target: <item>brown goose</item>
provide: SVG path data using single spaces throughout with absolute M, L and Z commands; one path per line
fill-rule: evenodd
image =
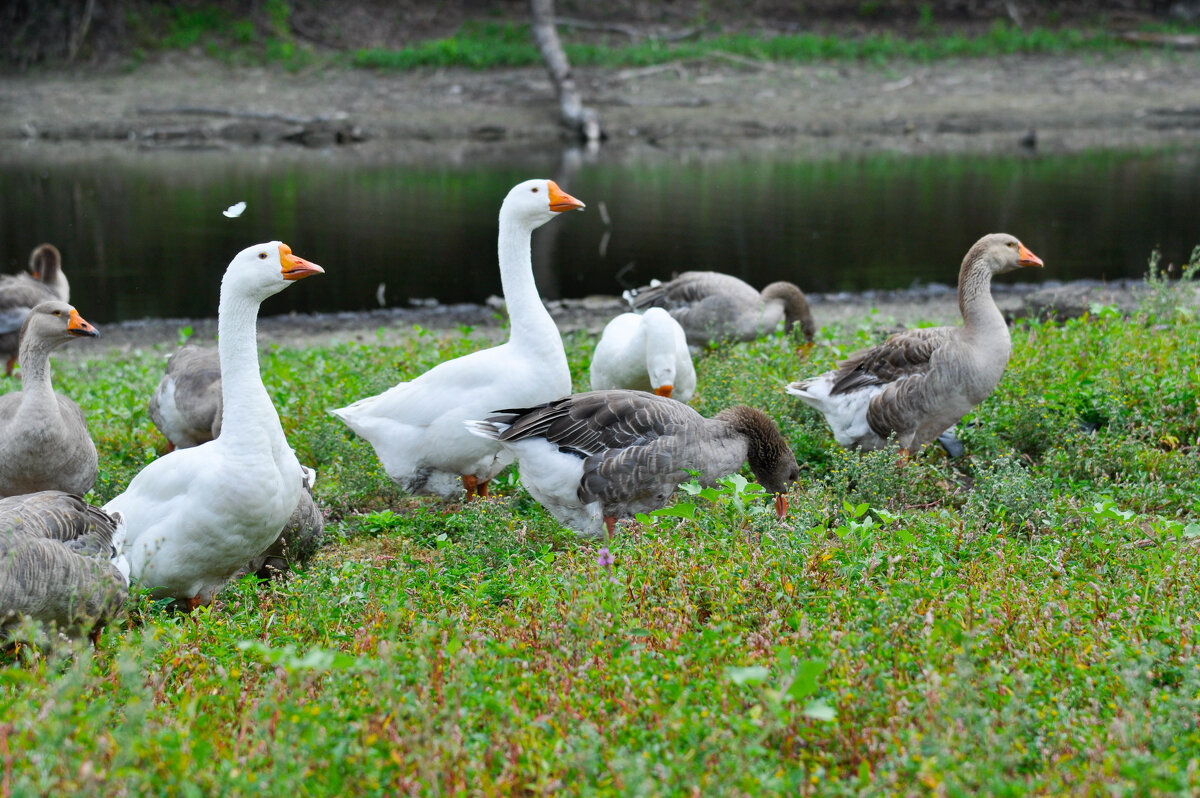
M 51 382 L 49 357 L 52 350 L 76 337 L 100 335 L 71 305 L 55 300 L 38 304 L 30 312 L 21 330 L 20 362 L 22 390 L 0 396 L 0 497 L 46 490 L 61 490 L 82 495 L 91 488 L 98 474 L 97 453 L 81 409 L 73 400 L 54 392 Z
M 1009 234 L 990 234 L 977 241 L 966 254 L 961 266 L 958 290 L 959 304 L 964 322 L 961 327 L 918 328 L 895 334 L 877 346 L 859 352 L 838 364 L 838 369 L 789 385 L 787 391 L 823 413 L 840 445 L 871 450 L 884 446 L 889 436 L 895 433 L 902 451 L 911 452 L 941 436 L 973 408 L 989 396 L 999 382 L 1011 353 L 1011 338 L 1005 321 L 990 292 L 992 276 L 1027 266 L 1042 267 L 1044 262 Z
M 502 411 L 483 421 L 466 422 L 472 432 L 498 441 L 517 458 L 523 486 L 560 522 L 584 535 L 612 534 L 615 520 L 666 506 L 677 485 L 695 471 L 706 486 L 738 469 L 746 460 L 761 485 L 776 496 L 776 508 L 781 518 L 787 513 L 784 494 L 800 475 L 795 457 L 773 421 L 761 411 L 745 406 L 729 407 L 710 420 L 676 400 L 632 390 L 608 390 L 577 394 L 532 408 Z
M 40 302 L 57 299 L 63 302 L 69 302 L 69 285 L 61 269 L 61 256 L 57 248 L 50 244 L 42 244 L 32 251 L 28 273 L 0 276 L 0 355 L 6 358 L 5 370 L 6 376 L 10 376 L 16 363 L 19 346 L 19 331 L 30 310 Z
M 166 372 L 149 402 L 149 414 L 154 424 L 169 442 L 169 450 L 192 447 L 214 439 L 219 435 L 221 424 L 221 374 L 218 350 L 188 345 L 178 350 L 168 359 Z
M 665 283 L 656 283 L 624 294 L 635 310 L 657 307 L 666 308 L 684 329 L 690 346 L 703 347 L 723 341 L 751 341 L 774 330 L 782 319 L 788 332 L 799 322 L 806 339 L 812 341 L 815 331 L 815 324 L 806 297 L 800 289 L 792 283 L 783 281 L 771 283 L 760 292 L 738 278 L 723 273 L 707 271 L 688 271 Z
M 62 632 L 75 635 L 87 629 L 96 643 L 103 623 L 121 610 L 128 593 L 128 564 L 120 553 L 123 519 L 85 503 L 81 497 L 58 491 L 45 491 L 0 500 L 0 631 L 9 628 L 24 617 L 55 625 Z

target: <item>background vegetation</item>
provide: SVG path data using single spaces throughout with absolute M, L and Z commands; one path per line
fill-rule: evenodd
M 669 3 L 560 0 L 556 4 L 568 55 L 576 65 L 633 66 L 713 56 L 801 62 L 822 59 L 923 59 L 1029 52 L 1105 51 L 1134 46 L 1119 37 L 1128 31 L 1180 32 L 1193 30 L 1198 19 L 1193 4 L 1160 0 L 1056 0 L 1052 2 L 1006 2 L 1002 0 L 817 0 L 800 4 L 786 0 L 679 0 Z M 523 0 L 494 0 L 472 3 L 423 3 L 416 0 L 357 0 L 333 3 L 327 0 L 16 0 L 0 8 L 0 62 L 16 66 L 86 62 L 133 64 L 155 55 L 183 51 L 240 63 L 273 63 L 298 68 L 320 63 L 403 69 L 454 66 L 484 68 L 542 63 L 528 33 L 528 3 Z
M 893 450 L 863 456 L 838 450 L 819 416 L 783 393 L 783 384 L 878 338 L 873 324 L 824 328 L 809 356 L 786 336 L 714 350 L 699 362 L 698 409 L 707 414 L 736 401 L 763 407 L 778 420 L 805 470 L 785 523 L 737 476 L 714 491 L 683 493 L 670 511 L 632 524 L 605 550 L 558 527 L 506 472 L 494 500 L 448 506 L 397 497 L 370 450 L 324 411 L 486 343 L 469 328 L 447 336 L 418 330 L 403 344 L 268 350 L 263 377 L 300 458 L 320 471 L 317 494 L 329 513 L 329 540 L 313 562 L 278 583 L 233 583 L 211 608 L 182 619 L 145 600 L 106 630 L 100 650 L 18 647 L 0 657 L 0 791 L 5 795 L 84 793 L 221 795 L 457 793 L 718 794 L 1188 794 L 1200 789 L 1200 670 L 1196 667 L 1200 590 L 1200 324 L 1187 288 L 1161 281 L 1134 319 L 1102 306 L 1073 322 L 1020 322 L 1013 331 L 1014 356 L 998 391 L 960 426 L 969 454 L 952 462 L 934 447 L 902 468 Z M 144 405 L 162 370 L 161 352 L 143 351 L 57 366 L 56 384 L 84 406 L 104 464 L 93 501 L 111 497 L 163 447 Z M 593 341 L 574 335 L 566 344 L 577 387 L 583 387 Z

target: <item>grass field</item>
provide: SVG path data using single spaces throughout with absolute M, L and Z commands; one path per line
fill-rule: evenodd
M 893 450 L 860 456 L 838 450 L 820 417 L 782 392 L 786 381 L 830 367 L 837 358 L 878 338 L 868 325 L 825 328 L 808 359 L 797 358 L 798 341 L 779 336 L 717 350 L 700 360 L 697 408 L 706 414 L 740 401 L 772 413 L 796 451 L 804 475 L 784 524 L 740 477 L 699 495 L 681 492 L 672 511 L 625 528 L 606 551 L 563 530 L 505 473 L 493 500 L 448 506 L 398 497 L 367 446 L 324 412 L 485 344 L 479 334 L 415 332 L 405 344 L 271 350 L 263 356 L 264 379 L 300 461 L 318 469 L 317 500 L 329 510 L 328 541 L 310 564 L 276 583 L 236 582 L 209 608 L 182 619 L 143 598 L 106 630 L 98 651 L 18 649 L 0 657 L 0 795 L 322 795 L 469 794 L 1184 795 L 1200 791 L 1200 323 L 1178 290 L 1162 284 L 1134 319 L 1100 306 L 1080 321 L 1016 324 L 1012 362 L 998 390 L 960 427 L 969 454 L 952 462 L 933 447 L 902 468 Z M 116 494 L 164 445 L 147 417 L 146 400 L 162 372 L 161 351 L 56 365 L 56 385 L 83 405 L 102 457 L 96 504 Z M 577 388 L 583 388 L 593 340 L 574 335 L 566 343 Z

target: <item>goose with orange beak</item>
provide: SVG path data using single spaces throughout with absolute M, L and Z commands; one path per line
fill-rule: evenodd
M 1012 347 L 1008 325 L 991 295 L 991 277 L 1025 267 L 1043 267 L 1043 261 L 1016 238 L 1007 234 L 988 234 L 977 241 L 966 254 L 960 268 L 958 295 L 964 325 L 914 329 L 895 334 L 877 346 L 862 350 L 838 364 L 838 369 L 790 384 L 786 391 L 822 413 L 841 446 L 871 450 L 883 447 L 890 436 L 895 435 L 902 451 L 910 454 L 937 438 L 950 451 L 955 440 L 950 428 L 994 391 L 1006 367 Z
M 221 386 L 221 436 L 195 447 L 175 450 L 150 463 L 133 478 L 126 490 L 105 505 L 106 512 L 119 512 L 127 522 L 117 547 L 126 553 L 133 577 L 156 598 L 171 598 L 190 609 L 209 602 L 231 576 L 276 540 L 301 500 L 304 473 L 282 431 L 279 417 L 261 380 L 255 327 L 261 302 L 298 281 L 324 272 L 321 267 L 295 255 L 286 244 L 275 241 L 249 247 L 233 257 L 222 279 L 218 312 L 218 346 Z
M 584 203 L 566 193 L 552 180 L 538 179 L 522 182 L 508 192 L 499 212 L 498 258 L 504 297 L 511 322 L 509 340 L 501 345 L 441 363 L 415 379 L 397 385 L 387 391 L 330 411 L 371 444 L 389 476 L 408 493 L 441 496 L 445 501 L 461 496 L 487 496 L 489 481 L 512 460 L 510 454 L 496 441 L 471 435 L 462 424 L 465 420 L 484 417 L 497 408 L 535 405 L 567 395 L 571 389 L 571 378 L 561 336 L 539 295 L 533 274 L 530 248 L 532 231 L 563 213 L 584 208 Z

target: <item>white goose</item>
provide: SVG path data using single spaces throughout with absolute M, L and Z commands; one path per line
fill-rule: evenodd
M 591 390 L 622 389 L 642 390 L 686 402 L 693 396 L 696 385 L 696 376 L 683 327 L 665 310 L 653 306 L 643 314 L 623 313 L 606 324 L 594 353 L 590 369 Z
M 484 417 L 497 408 L 524 406 L 548 401 L 570 393 L 571 380 L 562 340 L 554 321 L 542 303 L 533 277 L 530 246 L 532 232 L 562 212 L 585 208 L 584 203 L 563 192 L 552 180 L 536 179 L 518 184 L 507 194 L 499 213 L 498 253 L 504 298 L 511 321 L 510 339 L 502 345 L 444 362 L 410 382 L 401 383 L 385 392 L 330 411 L 373 446 L 388 475 L 408 493 L 434 495 L 450 500 L 466 487 L 468 497 L 487 494 L 487 482 L 512 460 L 497 442 L 472 435 L 463 427 L 463 420 Z
M 172 597 L 192 608 L 210 601 L 229 577 L 274 542 L 298 505 L 303 487 L 302 469 L 283 434 L 279 418 L 261 380 L 256 342 L 256 324 L 260 303 L 295 281 L 324 272 L 320 267 L 293 255 L 286 245 L 275 241 L 244 249 L 230 263 L 222 280 L 218 316 L 218 344 L 222 373 L 223 423 L 220 438 L 192 448 L 178 449 L 149 464 L 131 482 L 126 491 L 107 503 L 105 510 L 122 512 L 128 525 L 124 544 L 134 576 L 157 597 Z
M 911 452 L 938 438 L 951 450 L 952 435 L 946 434 L 962 417 L 990 395 L 1000 381 L 1011 352 L 1011 339 L 1006 323 L 990 292 L 992 276 L 1028 266 L 1042 267 L 1044 262 L 1009 234 L 990 234 L 977 241 L 966 254 L 961 266 L 958 289 L 959 306 L 965 323 L 960 327 L 919 328 L 897 333 L 878 345 L 859 352 L 838 364 L 838 369 L 790 384 L 786 391 L 822 412 L 840 445 L 871 450 L 883 447 L 890 435 L 895 434 L 903 452 Z

